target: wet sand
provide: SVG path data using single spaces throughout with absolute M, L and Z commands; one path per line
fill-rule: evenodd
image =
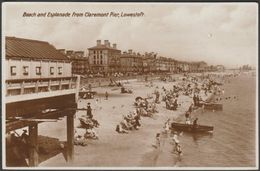
M 133 94 L 120 94 L 120 87 L 104 87 L 94 88 L 93 90 L 99 93 L 94 99 L 80 100 L 78 104 L 78 108 L 86 107 L 88 102 L 90 102 L 93 110 L 94 118 L 98 120 L 101 126 L 97 129 L 99 140 L 88 140 L 88 145 L 84 147 L 80 146 L 74 146 L 75 151 L 74 162 L 70 164 L 66 163 L 63 155 L 59 154 L 39 164 L 40 167 L 67 167 L 71 166 L 76 167 L 141 167 L 164 166 L 172 167 L 178 165 L 178 159 L 174 154 L 170 153 L 172 146 L 169 141 L 169 139 L 162 139 L 162 148 L 158 150 L 153 147 L 155 139 L 155 135 L 163 130 L 163 124 L 168 118 L 174 120 L 186 111 L 192 101 L 192 98 L 181 95 L 178 100 L 181 105 L 177 111 L 166 110 L 165 103 L 164 101 L 157 105 L 158 113 L 155 114 L 153 118 L 145 117 L 141 117 L 141 128 L 138 130 L 130 131 L 129 134 L 118 134 L 115 130 L 116 126 L 122 119 L 122 115 L 134 110 L 134 106 L 133 105 L 135 97 L 139 96 L 144 97 L 153 93 L 157 85 L 161 91 L 163 86 L 167 89 L 173 86 L 174 82 L 153 81 L 154 87 L 146 87 L 144 82 L 138 81 L 136 82 L 130 82 L 129 84 L 125 84 L 125 87 L 133 89 Z M 43 123 L 39 125 L 39 135 L 51 136 L 57 138 L 61 141 L 66 141 L 66 120 L 65 118 L 55 123 Z M 77 118 L 86 113 L 83 111 L 76 112 L 76 118 Z M 104 94 L 107 90 L 109 96 L 108 100 L 105 100 Z M 75 125 L 76 127 L 79 123 L 78 119 L 75 119 Z M 168 153 L 161 153 L 162 149 L 170 152 Z

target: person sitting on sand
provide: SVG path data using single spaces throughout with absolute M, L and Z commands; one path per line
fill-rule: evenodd
M 130 130 L 131 130 L 133 126 L 130 121 L 129 117 L 124 117 L 123 123 L 125 127 L 125 129 Z
M 86 140 L 83 136 L 79 135 L 77 131 L 75 129 L 74 138 L 74 145 L 79 145 L 86 146 L 87 144 Z
M 138 129 L 141 125 L 140 121 L 141 119 L 140 115 L 136 113 L 138 112 L 134 111 L 133 118 L 135 122 L 135 129 Z
M 86 138 L 98 139 L 98 135 L 94 129 L 90 128 L 91 129 L 86 129 L 86 133 L 84 135 L 85 139 Z
M 116 131 L 119 133 L 128 133 L 128 131 L 122 127 L 122 123 L 118 124 L 116 127 Z
M 177 110 L 178 104 L 177 99 L 175 99 L 173 103 L 173 110 Z

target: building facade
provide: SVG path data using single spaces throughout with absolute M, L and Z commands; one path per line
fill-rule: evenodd
M 150 73 L 155 72 L 157 71 L 157 67 L 156 62 L 157 62 L 156 58 L 156 54 L 151 53 L 147 53 L 147 51 L 143 56 L 142 54 L 143 64 L 143 72 L 146 73 Z
M 7 80 L 18 79 L 29 79 L 44 78 L 67 77 L 71 76 L 71 64 L 67 57 L 60 53 L 48 43 L 34 40 L 23 39 L 11 37 L 6 37 L 6 55 L 5 66 L 6 72 L 5 70 Z M 41 48 L 36 47 L 41 45 Z M 48 53 L 51 55 L 46 56 Z M 35 51 L 36 48 L 39 51 Z
M 138 53 L 133 52 L 132 49 L 129 49 L 128 52 L 123 52 L 125 53 L 121 54 L 120 58 L 121 72 L 125 74 L 127 73 L 131 74 L 132 73 L 141 73 L 143 70 L 143 60 L 140 54 Z
M 36 166 L 39 164 L 38 143 L 38 124 L 42 122 L 45 119 L 58 119 L 62 117 L 67 117 L 67 161 L 71 161 L 73 156 L 74 120 L 73 120 L 77 105 L 77 98 L 79 87 L 79 77 L 73 77 L 71 70 L 71 62 L 65 55 L 61 53 L 53 46 L 47 42 L 13 37 L 6 37 L 5 40 L 5 91 L 5 122 L 6 132 L 14 131 L 28 126 L 29 140 L 29 147 L 24 150 L 28 150 L 29 158 L 29 166 Z M 6 145 L 6 166 L 12 166 L 13 162 L 12 160 L 19 160 L 16 158 L 12 158 L 13 154 L 12 147 L 14 146 Z M 19 147 L 19 143 L 15 145 Z M 41 121 L 34 121 L 35 119 Z
M 110 74 L 121 71 L 120 70 L 120 59 L 121 51 L 117 49 L 117 45 L 115 44 L 112 45 L 114 46 L 111 46 L 109 41 L 107 40 L 104 41 L 104 44 L 101 43 L 101 40 L 97 40 L 97 42 L 96 46 L 89 48 L 88 47 L 89 55 L 89 63 L 90 69 L 95 73 L 99 73 Z
M 68 57 L 72 64 L 72 74 L 82 75 L 86 74 L 90 74 L 91 72 L 90 70 L 88 57 L 85 54 L 84 56 L 84 51 L 77 51 L 67 50 L 67 51 L 64 49 L 59 49 L 59 51 Z

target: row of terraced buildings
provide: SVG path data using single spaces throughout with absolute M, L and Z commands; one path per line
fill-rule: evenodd
M 83 75 L 88 74 L 95 74 L 108 75 L 116 73 L 129 74 L 157 73 L 164 72 L 178 73 L 181 72 L 200 72 L 216 70 L 216 66 L 208 66 L 206 62 L 202 61 L 194 62 L 181 61 L 168 57 L 163 57 L 153 52 L 141 54 L 130 49 L 127 51 L 122 51 L 117 48 L 117 44 L 110 44 L 109 40 L 104 40 L 104 43 L 102 44 L 101 40 L 97 40 L 96 46 L 88 48 L 88 54 L 83 51 L 76 51 L 61 49 L 58 50 L 68 57 L 72 62 L 72 72 L 75 74 L 79 74 Z

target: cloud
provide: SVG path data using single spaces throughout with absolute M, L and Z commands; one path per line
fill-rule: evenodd
M 74 50 L 84 50 L 95 45 L 97 39 L 108 39 L 112 43 L 117 43 L 117 46 L 123 51 L 130 49 L 141 53 L 148 52 L 157 52 L 162 56 L 171 57 L 178 60 L 197 61 L 203 60 L 210 64 L 223 64 L 230 67 L 245 64 L 255 65 L 257 60 L 257 23 L 258 11 L 256 3 L 159 3 L 109 3 L 111 4 L 101 3 L 22 3 L 4 3 L 5 10 L 4 14 L 5 23 L 4 25 L 5 35 L 48 41 L 56 47 Z M 144 12 L 144 17 L 134 18 L 89 18 L 85 17 L 73 18 L 28 18 L 22 17 L 23 12 L 36 12 L 42 12 L 112 12 Z

